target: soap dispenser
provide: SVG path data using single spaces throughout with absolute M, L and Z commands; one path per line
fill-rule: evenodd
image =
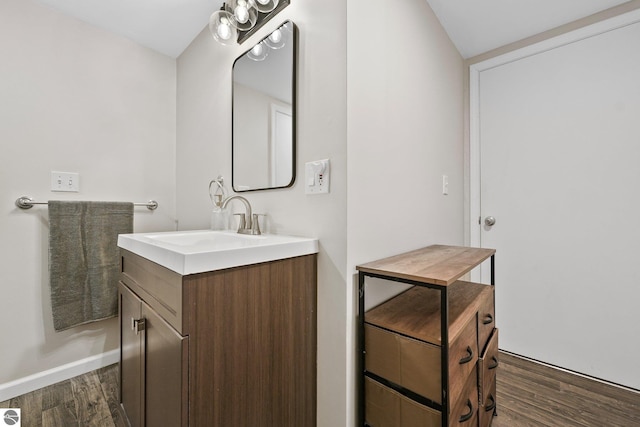
M 226 196 L 226 191 L 224 187 L 224 180 L 222 176 L 219 176 L 210 182 L 209 187 L 209 192 L 210 198 L 213 204 L 210 227 L 213 230 L 225 230 L 229 229 L 229 220 L 230 218 L 228 208 L 222 208 L 222 204 Z

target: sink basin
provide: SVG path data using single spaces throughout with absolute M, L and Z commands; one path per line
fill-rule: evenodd
M 266 234 L 257 236 L 243 235 L 230 231 L 197 230 L 193 231 L 147 233 L 120 234 L 118 238 L 118 246 L 163 266 L 182 275 L 186 275 L 247 265 L 311 254 L 318 252 L 318 239 Z

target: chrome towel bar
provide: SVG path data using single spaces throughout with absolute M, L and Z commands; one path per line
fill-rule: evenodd
M 15 204 L 18 208 L 23 209 L 29 209 L 36 205 L 48 205 L 48 202 L 38 202 L 34 201 L 31 197 L 27 196 L 21 196 L 16 200 Z M 134 206 L 144 206 L 150 210 L 154 210 L 158 208 L 158 203 L 154 200 L 149 200 L 148 202 L 142 203 L 134 203 Z

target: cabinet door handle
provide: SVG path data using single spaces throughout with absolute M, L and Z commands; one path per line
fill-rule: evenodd
M 470 399 L 468 399 L 466 405 L 469 409 L 469 413 L 461 415 L 459 419 L 459 423 L 463 423 L 467 421 L 473 417 L 474 411 L 472 403 Z
M 496 402 L 494 397 L 491 393 L 489 396 L 489 400 L 492 402 L 485 408 L 486 413 L 494 410 L 496 406 Z
M 466 353 L 467 351 L 467 356 L 464 357 L 460 359 L 459 364 L 465 364 L 469 362 L 473 359 L 474 354 L 473 351 L 470 346 L 467 346 Z
M 493 316 L 493 315 L 489 313 L 487 314 L 486 314 L 484 319 L 483 320 L 483 324 L 486 325 L 490 324 L 494 321 Z
M 498 367 L 499 363 L 497 358 L 495 357 L 497 356 L 492 356 L 491 360 L 492 360 L 493 363 L 490 365 L 488 367 L 489 370 L 495 369 Z
M 145 318 L 137 319 L 132 318 L 132 329 L 135 333 L 137 335 L 141 332 L 145 330 L 146 326 Z

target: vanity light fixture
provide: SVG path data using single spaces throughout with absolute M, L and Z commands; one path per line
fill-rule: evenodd
M 209 21 L 209 28 L 215 40 L 222 44 L 227 45 L 231 44 L 235 42 L 241 43 L 267 21 L 289 4 L 290 0 L 230 0 L 222 5 L 221 9 L 212 14 Z M 279 46 L 279 41 L 274 41 L 274 46 Z M 271 47 L 275 49 L 280 47 Z
M 255 26 L 257 21 L 258 11 L 252 6 L 248 0 L 231 0 L 225 4 L 225 9 L 231 14 L 232 18 L 231 24 L 240 31 L 247 31 Z
M 224 45 L 228 45 L 233 43 L 236 41 L 238 34 L 237 28 L 233 24 L 234 19 L 232 14 L 223 8 L 215 12 L 211 16 L 209 22 L 209 28 L 215 40 Z
M 263 13 L 267 13 L 272 11 L 278 6 L 279 0 L 249 0 L 253 7 L 255 7 L 258 11 Z

